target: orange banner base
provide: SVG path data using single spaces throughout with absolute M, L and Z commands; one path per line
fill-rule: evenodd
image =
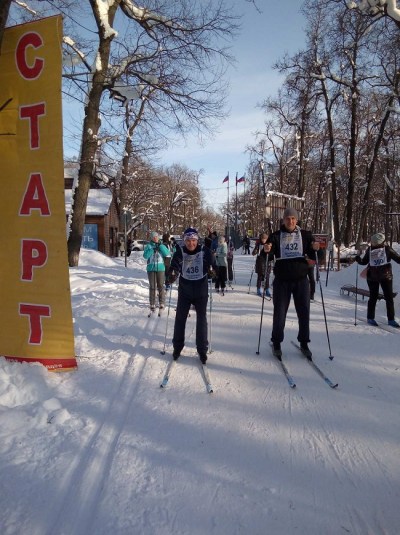
M 17 357 L 5 356 L 5 360 L 12 362 L 25 362 L 32 363 L 36 362 L 41 364 L 46 367 L 50 371 L 74 371 L 78 366 L 75 357 L 66 359 L 60 358 L 43 358 Z

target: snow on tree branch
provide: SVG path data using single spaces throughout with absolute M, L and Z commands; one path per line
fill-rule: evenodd
M 130 0 L 121 0 L 120 5 L 121 9 L 127 17 L 134 19 L 137 22 L 145 29 L 150 30 L 155 26 L 160 24 L 169 27 L 178 29 L 179 25 L 174 21 L 143 7 L 138 7 L 135 3 Z
M 397 0 L 350 0 L 348 3 L 348 7 L 351 9 L 357 9 L 361 12 L 368 15 L 373 16 L 382 16 L 386 15 L 395 21 L 400 24 L 400 7 L 397 7 Z

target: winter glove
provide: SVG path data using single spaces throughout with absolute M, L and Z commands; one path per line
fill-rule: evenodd
M 361 262 L 361 257 L 358 255 L 355 256 L 355 260 L 359 265 Z
M 209 278 L 213 279 L 216 278 L 216 273 L 212 267 L 211 266 L 208 270 L 208 278 Z
M 173 270 L 167 274 L 166 281 L 168 285 L 172 285 L 176 280 L 178 276 L 178 273 Z

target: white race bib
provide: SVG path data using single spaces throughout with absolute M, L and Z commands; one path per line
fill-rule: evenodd
M 376 249 L 370 250 L 370 254 L 369 265 L 372 267 L 378 267 L 380 266 L 388 263 L 386 253 L 385 247 L 381 247 Z
M 301 233 L 299 228 L 297 227 L 295 231 L 290 233 L 281 231 L 280 234 L 280 255 L 281 259 L 286 259 L 298 257 L 303 256 L 303 245 Z
M 193 255 L 190 255 L 182 251 L 183 258 L 182 271 L 182 278 L 189 280 L 199 280 L 203 278 L 203 250 Z

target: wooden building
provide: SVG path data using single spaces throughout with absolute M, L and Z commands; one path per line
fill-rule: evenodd
M 83 238 L 82 243 L 83 248 L 93 249 L 111 257 L 118 256 L 118 245 L 119 221 L 115 199 L 108 188 L 95 187 L 89 190 Z M 72 194 L 73 174 L 77 171 L 73 168 L 65 168 L 65 200 L 67 219 L 71 210 L 71 200 Z

